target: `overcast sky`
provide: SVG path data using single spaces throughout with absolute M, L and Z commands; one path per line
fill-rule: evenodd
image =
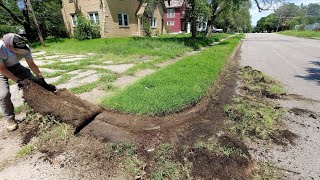
M 250 9 L 252 25 L 255 26 L 258 20 L 262 17 L 264 17 L 268 15 L 274 11 L 265 11 L 259 12 L 257 8 L 253 2 L 253 5 L 251 9 Z M 311 3 L 320 3 L 320 0 L 286 0 L 286 2 L 291 3 L 295 3 L 297 5 L 301 5 L 301 3 L 306 4 L 304 5 Z

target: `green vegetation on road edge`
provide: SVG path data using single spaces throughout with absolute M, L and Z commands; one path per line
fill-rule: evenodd
M 319 38 L 320 40 L 320 31 L 301 31 L 289 30 L 291 31 L 286 31 L 278 32 L 279 34 L 291 36 L 306 38 Z
M 131 113 L 155 115 L 164 114 L 180 110 L 192 104 L 197 102 L 204 96 L 208 89 L 214 82 L 226 63 L 228 58 L 243 36 L 236 36 L 205 50 L 198 54 L 187 57 L 170 66 L 142 79 L 136 83 L 117 93 L 112 97 L 103 99 L 102 104 L 103 106 L 117 110 Z

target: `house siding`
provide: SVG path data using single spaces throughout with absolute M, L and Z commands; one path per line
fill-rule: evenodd
M 65 24 L 70 34 L 73 35 L 74 28 L 72 24 L 71 14 L 75 13 L 76 8 L 76 4 L 77 4 L 82 13 L 86 15 L 90 12 L 98 12 L 99 16 L 100 26 L 100 33 L 102 37 L 125 36 L 140 35 L 141 33 L 139 29 L 138 22 L 138 18 L 136 14 L 140 6 L 140 0 L 102 0 L 102 7 L 100 4 L 100 0 L 73 0 L 78 3 L 70 3 L 69 4 L 69 0 L 62 0 L 63 4 L 62 8 L 62 12 Z M 157 29 L 152 29 L 153 34 L 158 34 L 157 32 L 161 31 L 161 20 L 164 13 L 162 8 L 160 4 L 155 12 L 154 18 L 155 16 L 157 19 Z M 119 26 L 118 15 L 119 13 L 123 13 L 128 15 L 128 26 Z
M 173 26 L 167 26 L 168 30 L 172 33 L 176 33 L 181 32 L 181 8 L 174 8 L 175 10 L 175 14 L 174 18 L 168 18 L 168 12 L 165 14 L 164 18 L 166 23 L 173 20 L 174 24 Z

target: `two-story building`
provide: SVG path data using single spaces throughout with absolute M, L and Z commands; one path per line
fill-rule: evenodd
M 62 0 L 62 12 L 63 16 L 68 32 L 72 35 L 77 24 L 77 16 L 76 12 L 79 11 L 85 16 L 93 23 L 97 23 L 100 27 L 101 37 L 120 36 L 143 36 L 144 34 L 143 25 L 141 21 L 141 18 L 147 5 L 146 3 L 142 3 L 141 0 Z M 165 11 L 164 5 L 159 3 L 156 8 L 153 14 L 154 14 L 152 18 L 150 18 L 152 35 L 157 35 L 166 33 L 166 30 L 163 18 Z
M 187 0 L 171 0 L 169 5 L 168 0 L 167 0 L 165 1 L 164 1 L 166 9 L 166 13 L 164 17 L 169 32 L 172 33 L 190 32 L 190 23 L 186 20 L 185 15 L 186 10 L 188 3 L 187 5 Z

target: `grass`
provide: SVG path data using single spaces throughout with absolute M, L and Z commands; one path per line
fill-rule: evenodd
M 278 169 L 272 166 L 268 163 L 259 162 L 257 165 L 255 170 L 253 174 L 254 174 L 254 180 L 267 180 L 265 179 L 272 180 L 277 180 L 281 179 L 281 175 Z
M 186 35 L 168 35 L 154 38 L 140 37 L 103 38 L 99 39 L 80 41 L 73 39 L 51 39 L 47 40 L 45 49 L 37 44 L 31 44 L 35 51 L 45 50 L 47 55 L 62 54 L 84 54 L 91 53 L 89 57 L 76 62 L 62 62 L 57 59 L 50 59 L 57 62 L 40 66 L 42 68 L 46 68 L 58 70 L 64 70 L 51 73 L 44 73 L 45 77 L 48 78 L 63 76 L 52 84 L 57 85 L 69 81 L 72 75 L 65 74 L 69 72 L 79 70 L 97 70 L 100 76 L 111 76 L 116 74 L 110 71 L 102 71 L 102 69 L 89 66 L 93 65 L 100 66 L 107 62 L 109 63 L 104 65 L 113 64 L 132 63 L 136 65 L 130 69 L 124 74 L 132 75 L 139 70 L 149 68 L 157 68 L 155 64 L 159 63 L 181 56 L 187 52 L 203 47 L 230 35 L 228 34 L 218 34 L 208 38 L 199 35 L 194 41 L 189 34 Z M 77 93 L 87 92 L 103 84 L 103 80 L 99 80 L 99 81 L 86 84 L 76 88 L 71 89 L 72 92 Z M 110 81 L 115 79 L 114 77 L 107 81 L 110 87 Z M 103 88 L 107 90 L 111 88 Z
M 320 38 L 320 31 L 299 31 L 291 30 L 289 31 L 282 31 L 277 33 L 290 36 L 292 36 L 306 38 Z
M 277 129 L 278 122 L 283 114 L 283 110 L 278 108 L 276 103 L 272 101 L 267 100 L 265 97 L 278 98 L 285 93 L 283 86 L 278 81 L 273 80 L 269 77 L 264 75 L 259 71 L 254 70 L 250 67 L 244 67 L 241 71 L 241 76 L 242 84 L 241 89 L 245 91 L 242 94 L 234 96 L 230 105 L 225 106 L 224 110 L 230 119 L 234 122 L 232 130 L 242 137 L 256 137 L 262 139 L 270 139 L 273 134 Z
M 210 152 L 214 152 L 220 155 L 223 155 L 228 156 L 233 155 L 246 156 L 242 149 L 234 147 L 230 147 L 222 146 L 218 143 L 214 143 L 208 142 L 208 143 L 200 141 L 195 144 L 196 149 L 197 148 L 205 148 L 209 150 Z
M 18 158 L 24 157 L 31 154 L 34 150 L 34 146 L 32 144 L 28 144 L 24 146 L 17 152 L 16 157 L 20 157 Z
M 153 179 L 157 180 L 168 179 L 176 180 L 181 179 L 183 168 L 181 164 L 173 160 L 175 158 L 173 158 L 175 150 L 174 146 L 172 144 L 164 143 L 165 144 L 161 144 L 155 155 L 156 163 L 157 167 L 154 173 L 153 178 Z
M 180 110 L 200 100 L 206 93 L 209 87 L 213 85 L 214 81 L 222 70 L 229 56 L 239 42 L 242 36 L 238 36 L 229 39 L 220 44 L 207 49 L 196 55 L 189 56 L 170 66 L 142 79 L 136 83 L 117 93 L 110 98 L 103 99 L 102 104 L 103 106 L 125 112 L 141 114 L 148 114 L 152 115 L 157 114 L 164 114 Z

